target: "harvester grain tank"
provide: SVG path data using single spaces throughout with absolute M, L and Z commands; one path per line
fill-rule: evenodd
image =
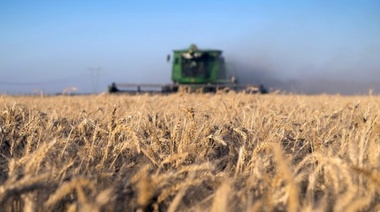
M 109 92 L 122 92 L 121 88 L 126 88 L 129 92 L 156 91 L 165 93 L 176 92 L 181 89 L 182 90 L 193 91 L 214 92 L 221 89 L 241 91 L 250 88 L 252 92 L 256 92 L 265 93 L 266 91 L 263 86 L 245 85 L 241 85 L 237 83 L 235 75 L 232 73 L 227 73 L 226 66 L 221 50 L 211 49 L 198 49 L 196 45 L 192 44 L 188 49 L 174 50 L 173 53 L 171 79 L 173 83 L 164 85 L 158 84 L 142 84 L 120 83 L 113 83 L 109 88 Z M 168 55 L 168 59 L 170 62 L 170 55 Z

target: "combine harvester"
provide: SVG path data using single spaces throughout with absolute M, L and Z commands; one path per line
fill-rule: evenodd
M 207 49 L 208 50 L 198 49 L 196 45 L 192 44 L 189 49 L 177 50 L 173 50 L 172 73 L 172 84 L 147 84 L 125 83 L 112 83 L 108 88 L 109 93 L 118 93 L 122 92 L 135 93 L 147 92 L 172 93 L 180 91 L 193 92 L 216 92 L 220 90 L 228 91 L 233 90 L 239 92 L 241 91 L 249 93 L 267 93 L 267 91 L 262 85 L 258 86 L 254 85 L 245 85 L 237 83 L 234 73 L 227 78 L 227 75 L 226 65 L 221 50 Z M 170 61 L 170 55 L 168 55 L 168 61 Z

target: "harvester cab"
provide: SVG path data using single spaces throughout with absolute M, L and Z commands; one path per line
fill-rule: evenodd
M 205 84 L 226 83 L 226 76 L 224 60 L 222 56 L 222 50 L 209 49 L 205 50 L 204 49 L 200 49 L 193 43 L 188 49 L 176 50 L 173 51 L 172 72 L 172 82 L 179 84 Z

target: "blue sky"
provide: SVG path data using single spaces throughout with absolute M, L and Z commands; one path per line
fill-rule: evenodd
M 355 81 L 380 81 L 380 1 L 326 1 L 276 1 L 272 0 L 260 1 L 237 0 L 233 1 L 139 1 L 38 1 L 0 0 L 0 93 L 30 93 L 42 90 L 48 93 L 60 92 L 65 88 L 73 86 L 83 93 L 105 91 L 110 82 L 157 83 L 170 83 L 170 63 L 166 63 L 166 55 L 171 53 L 173 49 L 187 48 L 191 43 L 197 44 L 199 48 L 213 48 L 223 50 L 227 62 L 238 74 L 243 81 L 264 83 L 271 80 L 298 80 L 321 79 Z

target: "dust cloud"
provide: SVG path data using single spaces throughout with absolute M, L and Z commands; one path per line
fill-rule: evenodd
M 261 84 L 273 90 L 282 90 L 290 93 L 313 94 L 319 94 L 323 93 L 330 94 L 355 95 L 372 94 L 380 94 L 380 52 L 369 51 L 369 48 L 361 48 L 360 51 L 351 51 L 345 52 L 335 49 L 327 49 L 323 51 L 310 53 L 300 48 L 291 50 L 287 53 L 278 48 L 273 47 L 260 52 L 260 48 L 256 48 L 257 51 L 246 52 L 243 54 L 238 51 L 232 52 L 228 55 L 226 60 L 229 74 L 236 74 L 239 83 L 250 84 Z

